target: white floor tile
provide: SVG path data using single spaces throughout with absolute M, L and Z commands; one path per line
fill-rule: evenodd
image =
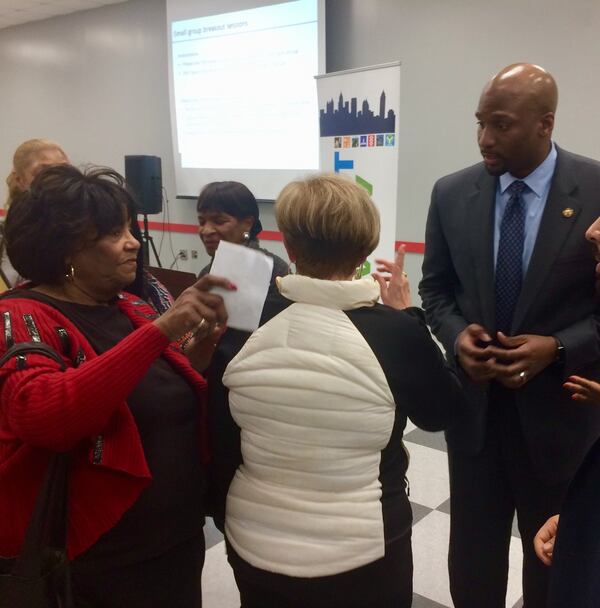
M 513 536 L 511 542 L 509 553 L 509 568 L 507 594 L 506 606 L 513 607 L 522 595 L 522 574 L 523 556 L 521 539 Z
M 440 512 L 433 511 L 413 526 L 412 542 L 414 567 L 413 588 L 415 593 L 437 602 L 445 606 L 452 606 L 447 571 L 447 556 L 449 536 L 450 516 Z
M 407 475 L 410 485 L 410 501 L 435 509 L 449 498 L 449 486 L 447 454 L 438 450 L 408 442 L 404 442 L 410 454 L 410 461 Z
M 441 512 L 433 511 L 417 523 L 413 528 L 412 542 L 414 565 L 414 592 L 429 599 L 433 600 L 445 606 L 452 606 L 447 571 L 447 555 L 449 538 L 450 516 Z M 513 607 L 522 595 L 521 573 L 522 569 L 522 549 L 520 539 L 512 537 L 509 555 L 509 569 L 506 606 Z
M 203 608 L 239 608 L 240 604 L 239 593 L 237 589 L 232 571 L 227 561 L 225 550 L 225 543 L 221 542 L 207 550 L 202 576 L 202 584 Z

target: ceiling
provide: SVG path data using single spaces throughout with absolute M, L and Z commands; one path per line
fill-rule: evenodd
M 105 5 L 123 2 L 123 0 L 0 0 L 0 29 L 28 22 L 46 19 L 54 16 L 67 14 L 75 12 L 94 8 Z

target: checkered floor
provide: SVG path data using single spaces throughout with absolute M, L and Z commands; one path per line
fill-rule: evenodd
M 410 464 L 408 474 L 410 485 L 410 497 L 414 517 L 412 542 L 414 562 L 414 589 L 413 608 L 445 608 L 452 607 L 448 584 L 447 565 L 447 550 L 449 534 L 449 487 L 445 441 L 442 433 L 429 433 L 416 428 L 409 421 L 405 434 L 405 442 L 410 454 Z M 222 537 L 209 520 L 205 528 L 208 549 L 203 574 L 203 608 L 239 608 L 239 597 L 231 571 L 227 563 Z M 510 553 L 510 565 L 506 607 L 511 608 L 522 607 L 521 592 L 521 577 L 522 553 L 518 532 L 514 525 Z

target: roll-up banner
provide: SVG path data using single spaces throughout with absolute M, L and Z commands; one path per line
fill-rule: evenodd
M 398 176 L 399 116 L 400 88 L 400 61 L 321 75 L 316 76 L 320 117 L 320 170 L 326 172 L 333 172 L 348 176 L 368 191 L 379 210 L 381 217 L 381 235 L 379 245 L 363 267 L 363 275 L 373 271 L 375 258 L 393 259 L 396 234 L 396 207 Z

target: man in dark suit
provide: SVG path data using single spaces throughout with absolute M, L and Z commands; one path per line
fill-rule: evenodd
M 517 64 L 503 69 L 484 87 L 476 114 L 483 162 L 443 178 L 434 187 L 427 224 L 425 254 L 420 292 L 430 326 L 459 370 L 470 405 L 465 415 L 447 434 L 451 486 L 450 587 L 456 608 L 504 608 L 511 524 L 516 509 L 524 554 L 523 590 L 526 608 L 546 608 L 547 572 L 533 551 L 533 536 L 548 517 L 557 512 L 568 483 L 592 443 L 600 434 L 600 413 L 590 408 L 575 408 L 561 384 L 573 371 L 590 378 L 600 378 L 599 309 L 594 287 L 594 257 L 585 240 L 585 230 L 600 213 L 600 163 L 562 150 L 551 141 L 558 92 L 553 77 L 539 66 Z

